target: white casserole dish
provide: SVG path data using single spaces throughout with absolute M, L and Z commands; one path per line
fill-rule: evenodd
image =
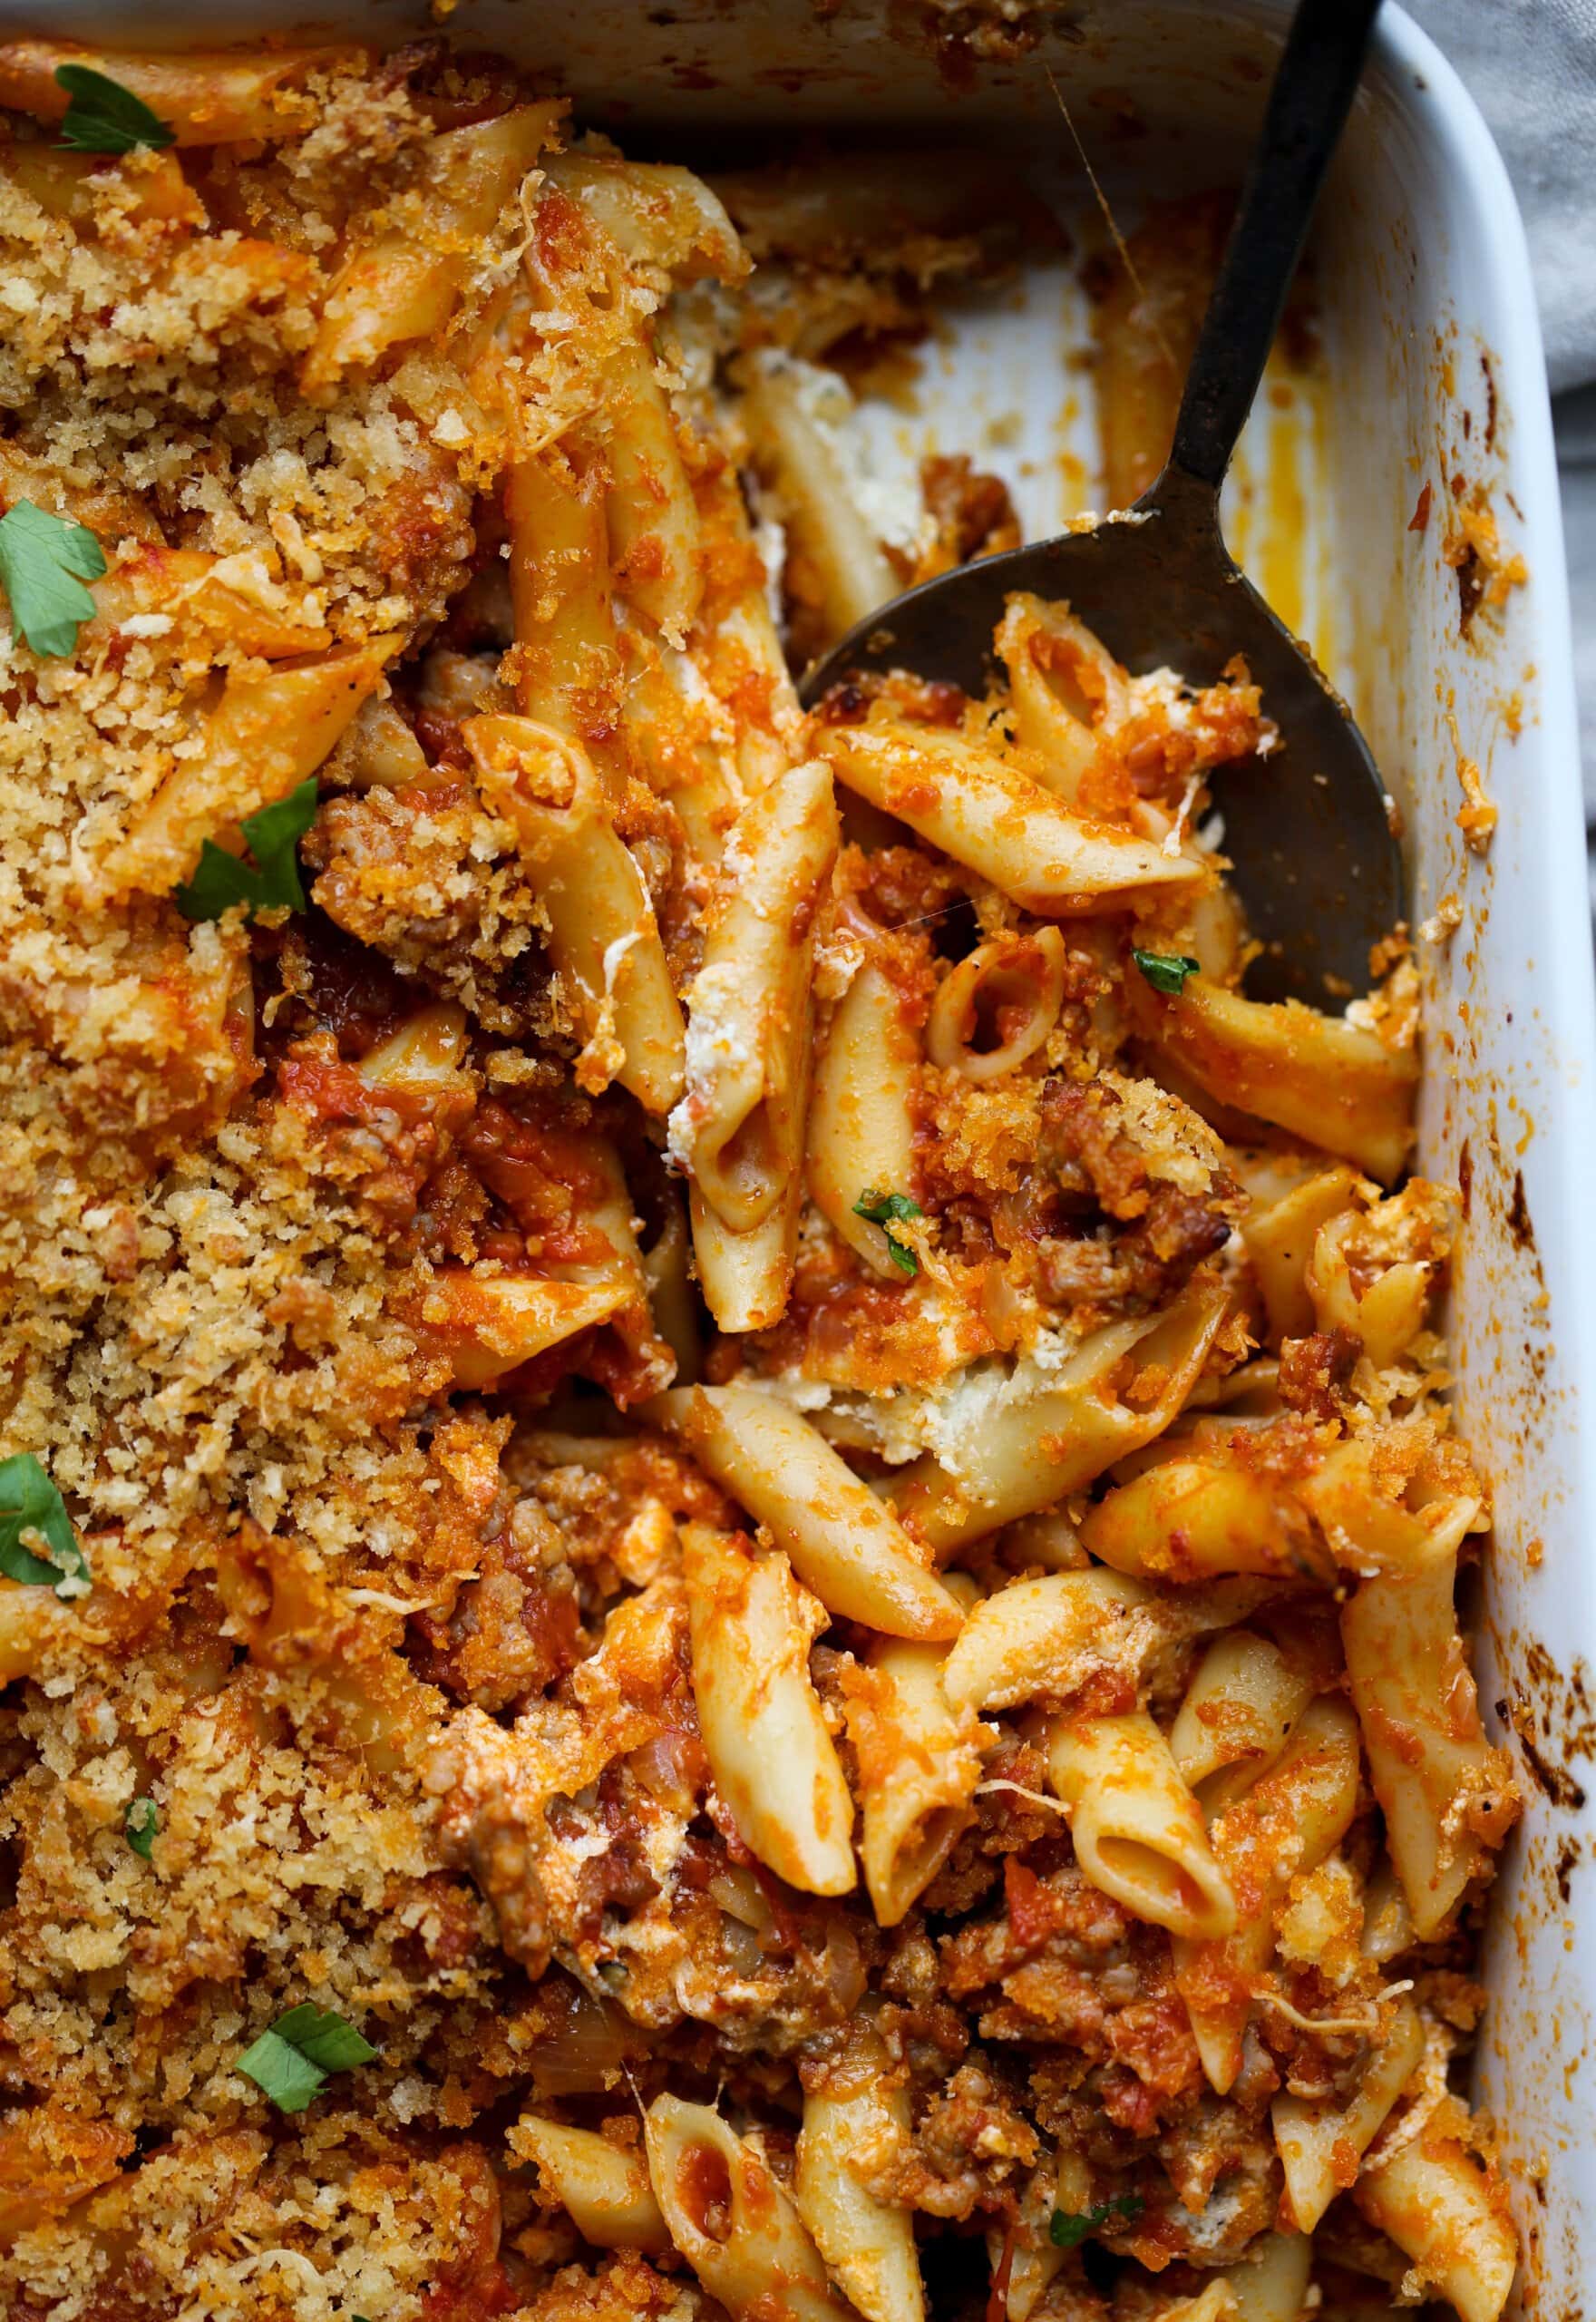
M 1463 916 L 1449 941 L 1420 943 L 1429 1048 L 1419 1166 L 1467 1184 L 1469 1216 L 1452 1318 L 1460 1421 L 1494 1488 L 1497 1531 L 1480 1653 L 1483 1702 L 1505 1706 L 1528 1803 L 1499 1884 L 1486 1967 L 1493 2005 L 1478 2060 L 1481 2098 L 1496 2112 L 1526 2250 L 1515 2311 L 1572 2322 L 1587 2277 L 1580 2225 L 1596 2208 L 1590 2044 L 1596 2015 L 1596 1937 L 1579 1947 L 1580 1910 L 1596 1902 L 1596 1568 L 1581 1553 L 1596 1537 L 1596 1048 L 1565 579 L 1545 380 L 1524 241 L 1504 172 L 1476 112 L 1444 59 L 1397 8 L 1387 7 L 1317 234 L 1318 302 L 1329 383 L 1318 425 L 1302 443 L 1310 553 L 1297 574 L 1279 541 L 1259 578 L 1300 588 L 1305 629 L 1354 707 L 1407 819 L 1416 924 L 1455 894 Z M 1091 230 L 1095 212 L 1047 77 L 1054 76 L 1114 204 L 1236 178 L 1288 11 L 1265 0 L 1205 5 L 1112 0 L 1066 8 L 906 6 L 899 0 L 462 0 L 447 30 L 464 46 L 499 48 L 536 67 L 637 154 L 684 158 L 725 132 L 757 157 L 780 132 L 830 123 L 1034 151 L 1066 213 Z M 926 362 L 920 416 L 883 414 L 876 429 L 883 470 L 921 447 L 967 451 L 1008 477 L 1032 537 L 1079 505 L 1095 458 L 1091 376 L 1061 360 L 1085 335 L 1075 267 L 1052 261 L 1025 286 L 967 301 Z M 0 0 L 5 26 L 174 45 L 305 25 L 291 0 L 216 0 L 203 12 L 88 0 Z M 1462 637 L 1458 579 L 1441 556 L 1453 476 L 1484 486 L 1505 548 L 1528 568 L 1497 618 L 1483 611 Z M 315 28 L 394 43 L 433 29 L 417 0 L 352 4 Z M 1476 762 L 1501 818 L 1487 855 L 1471 854 L 1456 824 L 1459 755 Z M 1244 554 L 1260 555 L 1259 501 L 1272 477 L 1268 412 L 1253 429 Z M 1433 494 L 1427 529 L 1407 529 L 1424 484 Z

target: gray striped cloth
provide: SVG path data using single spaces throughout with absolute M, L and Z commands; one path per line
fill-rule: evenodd
M 1587 826 L 1591 844 L 1592 904 L 1596 911 L 1596 0 L 1405 0 L 1405 5 L 1448 56 L 1475 99 L 1504 158 L 1524 218 L 1546 342 L 1558 445 L 1572 590 Z

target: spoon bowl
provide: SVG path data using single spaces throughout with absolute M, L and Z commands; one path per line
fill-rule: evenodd
M 1294 998 L 1330 1010 L 1370 988 L 1372 951 L 1403 915 L 1405 883 L 1394 809 L 1371 755 L 1345 703 L 1226 552 L 1219 520 L 1219 490 L 1257 388 L 1318 193 L 1353 96 L 1378 0 L 1299 0 L 1187 379 L 1167 465 L 1134 508 L 1092 527 L 958 568 L 896 598 L 854 629 L 807 674 L 801 691 L 808 707 L 852 676 L 900 669 L 980 695 L 990 678 L 993 633 L 1013 593 L 1066 602 L 1134 675 L 1166 667 L 1192 685 L 1212 684 L 1240 655 L 1280 737 L 1270 752 L 1217 769 L 1211 786 L 1223 823 L 1221 849 L 1260 951 L 1247 972 L 1249 995 L 1266 1000 Z
M 1134 675 L 1167 667 L 1194 686 L 1213 683 L 1240 654 L 1282 740 L 1274 750 L 1221 768 L 1212 783 L 1222 825 L 1221 847 L 1260 951 L 1246 977 L 1250 996 L 1335 1007 L 1370 984 L 1370 949 L 1390 932 L 1403 912 L 1404 873 L 1388 797 L 1367 746 L 1343 701 L 1227 554 L 1211 493 L 1167 472 L 1133 510 L 1094 527 L 960 567 L 903 594 L 853 630 L 807 676 L 803 692 L 811 704 L 852 676 L 904 669 L 982 694 L 993 674 L 992 634 L 1015 592 L 1065 603 Z

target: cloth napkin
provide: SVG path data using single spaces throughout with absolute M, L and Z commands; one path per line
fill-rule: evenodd
M 1451 61 L 1474 97 L 1504 156 L 1523 215 L 1545 338 L 1556 428 L 1571 582 L 1588 834 L 1591 844 L 1592 907 L 1596 911 L 1596 0 L 1404 0 L 1409 10 Z

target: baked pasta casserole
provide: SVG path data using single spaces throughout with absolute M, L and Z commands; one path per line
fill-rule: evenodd
M 2 45 L 0 1147 L 0 2310 L 22 2322 L 1348 2322 L 1426 2300 L 1495 2322 L 1516 2259 L 1488 2130 L 1459 2093 L 1482 1997 L 1470 1975 L 1484 1891 L 1518 1804 L 1509 1761 L 1484 1735 L 1454 1599 L 1489 1520 L 1485 1489 L 1449 1424 L 1435 1312 L 1458 1221 L 1452 1189 L 1409 1176 L 1416 983 L 1396 931 L 1373 996 L 1338 1013 L 1253 1000 L 1210 782 L 1281 741 L 1249 675 L 1130 674 L 1065 604 L 1009 600 L 983 699 L 903 677 L 841 686 L 806 717 L 791 671 L 907 583 L 1017 539 L 1006 490 L 957 453 L 928 461 L 908 521 L 859 447 L 857 394 L 902 378 L 937 306 L 1055 230 L 1036 198 L 967 155 L 823 156 L 717 174 L 628 159 L 504 64 L 433 42 L 174 56 Z M 1138 271 L 1098 286 L 1107 497 L 1123 502 L 1157 461 L 1221 210 L 1198 202 L 1142 228 Z

